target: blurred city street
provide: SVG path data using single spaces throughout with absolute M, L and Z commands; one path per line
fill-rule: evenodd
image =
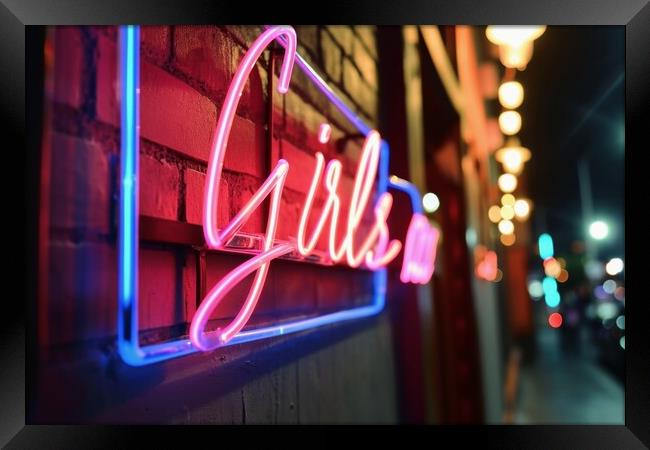
M 624 385 L 598 363 L 596 350 L 590 342 L 585 328 L 579 334 L 578 351 L 566 351 L 562 345 L 562 337 L 560 330 L 545 327 L 538 329 L 537 338 L 538 350 L 532 362 L 522 364 L 517 405 L 514 422 L 520 424 L 624 424 Z

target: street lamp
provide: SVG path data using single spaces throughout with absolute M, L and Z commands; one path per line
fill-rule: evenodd
M 609 232 L 609 226 L 604 221 L 600 220 L 596 220 L 589 225 L 589 233 L 592 238 L 596 240 L 603 240 L 608 236 Z

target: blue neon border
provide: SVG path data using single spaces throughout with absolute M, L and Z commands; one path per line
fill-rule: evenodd
M 119 70 L 121 107 L 121 155 L 120 178 L 120 205 L 118 247 L 118 352 L 126 363 L 133 366 L 141 366 L 191 354 L 197 351 L 188 339 L 180 339 L 141 347 L 139 343 L 138 316 L 138 275 L 139 155 L 140 107 L 139 103 L 140 39 L 140 27 L 135 25 L 119 26 Z M 345 310 L 316 317 L 273 326 L 241 331 L 223 347 L 316 328 L 324 325 L 376 315 L 382 311 L 385 305 L 387 274 L 386 268 L 373 273 L 373 302 L 369 305 Z M 414 212 L 422 212 L 420 196 L 414 185 L 403 180 L 388 180 L 389 151 L 388 143 L 382 141 L 380 156 L 377 195 L 384 193 L 389 187 L 406 192 L 410 197 Z M 300 55 L 296 53 L 296 62 L 321 90 L 354 125 L 362 134 L 367 135 L 371 129 L 337 96 Z

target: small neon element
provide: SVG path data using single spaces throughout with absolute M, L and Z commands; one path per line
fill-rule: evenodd
M 318 137 L 319 142 L 324 144 L 328 142 L 329 142 L 331 135 L 331 127 L 328 123 L 324 123 L 320 125 Z
M 554 249 L 552 237 L 548 233 L 544 233 L 539 236 L 538 241 L 538 248 L 540 257 L 544 260 L 553 257 L 554 253 Z
M 625 336 L 622 336 L 619 341 L 619 344 L 624 351 L 625 349 Z
M 562 325 L 563 319 L 562 315 L 557 312 L 553 312 L 555 313 L 550 314 L 548 320 L 549 325 L 553 328 L 558 328 Z
M 400 276 L 400 280 L 405 283 L 410 282 L 418 284 L 427 284 L 433 273 L 439 235 L 439 231 L 430 225 L 428 219 L 420 213 L 414 213 L 408 230 L 404 253 L 404 260 Z

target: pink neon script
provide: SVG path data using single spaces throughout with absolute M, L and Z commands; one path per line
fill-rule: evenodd
M 205 238 L 208 246 L 214 249 L 222 248 L 269 195 L 271 202 L 262 252 L 230 272 L 211 289 L 197 310 L 190 326 L 190 339 L 195 347 L 202 350 L 214 349 L 231 339 L 245 326 L 255 308 L 265 282 L 270 261 L 293 251 L 297 247 L 291 244 L 283 244 L 273 247 L 277 225 L 281 196 L 289 167 L 285 160 L 280 160 L 268 178 L 242 209 L 220 232 L 216 226 L 216 216 L 219 184 L 227 142 L 240 96 L 247 77 L 263 51 L 277 36 L 284 35 L 288 40 L 280 75 L 279 91 L 286 94 L 295 57 L 296 36 L 291 27 L 273 27 L 264 32 L 249 49 L 241 63 L 230 86 L 215 130 L 207 172 L 203 217 Z M 341 163 L 336 160 L 329 162 L 323 186 L 328 192 L 328 207 L 322 216 L 308 244 L 302 243 L 310 207 L 323 169 L 324 158 L 318 153 L 314 176 L 301 220 L 298 248 L 301 253 L 310 254 L 326 222 L 330 219 L 330 253 L 340 259 L 344 251 L 351 266 L 356 267 L 365 261 L 369 268 L 376 269 L 389 263 L 397 255 L 402 245 L 397 241 L 388 242 L 388 230 L 386 222 L 392 203 L 391 194 L 384 194 L 375 208 L 376 223 L 360 247 L 355 252 L 354 237 L 370 195 L 377 170 L 380 136 L 373 130 L 366 140 L 355 183 L 347 225 L 347 232 L 336 252 L 333 244 L 340 203 L 337 189 L 341 171 Z M 254 272 L 255 276 L 251 287 L 241 309 L 231 323 L 214 333 L 203 332 L 210 317 L 226 294 L 238 283 Z M 327 141 L 330 131 L 325 127 L 321 127 L 321 140 Z

